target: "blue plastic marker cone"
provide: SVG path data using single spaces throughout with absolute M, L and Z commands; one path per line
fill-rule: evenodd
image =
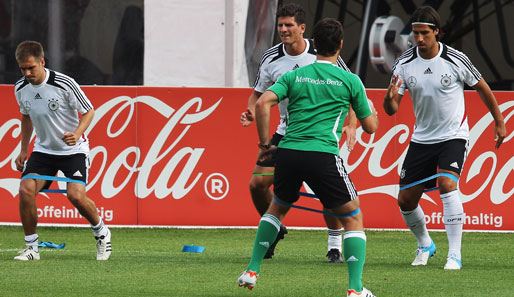
M 201 253 L 203 253 L 205 251 L 205 247 L 201 246 L 189 245 L 184 245 L 182 251 L 183 252 Z
M 61 249 L 65 247 L 67 245 L 64 243 L 62 243 L 58 245 L 54 243 L 50 242 L 39 242 L 38 246 L 41 247 L 53 248 L 57 249 Z

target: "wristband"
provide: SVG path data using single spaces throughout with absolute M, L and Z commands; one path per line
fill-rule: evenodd
M 259 141 L 258 146 L 259 148 L 263 150 L 266 150 L 270 148 L 271 147 L 271 143 L 265 144 L 267 145 L 261 144 Z

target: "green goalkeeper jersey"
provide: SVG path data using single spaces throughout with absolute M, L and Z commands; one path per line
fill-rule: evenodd
M 279 144 L 280 148 L 308 151 L 314 151 L 339 154 L 339 140 L 350 103 L 359 119 L 365 118 L 371 114 L 363 84 L 358 76 L 346 71 L 327 61 L 319 60 L 314 63 L 284 74 L 269 90 L 275 93 L 280 101 L 289 98 L 286 134 Z

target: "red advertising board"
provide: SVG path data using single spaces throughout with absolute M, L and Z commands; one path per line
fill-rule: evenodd
M 258 150 L 255 124 L 244 129 L 239 123 L 240 114 L 245 108 L 251 89 L 213 88 L 95 87 L 82 87 L 95 107 L 95 118 L 87 132 L 90 140 L 92 166 L 89 173 L 88 196 L 94 200 L 104 220 L 112 225 L 248 226 L 257 226 L 259 217 L 250 199 L 248 185 Z M 459 186 L 467 217 L 465 229 L 496 230 L 514 230 L 514 220 L 508 214 L 514 210 L 514 202 L 510 199 L 514 193 L 514 166 L 511 117 L 514 111 L 514 92 L 495 92 L 507 124 L 508 136 L 499 151 L 494 149 L 493 119 L 475 92 L 465 92 L 471 133 L 468 155 Z M 368 95 L 378 109 L 380 129 L 371 137 L 358 128 L 356 148 L 350 154 L 342 144 L 341 154 L 352 179 L 358 189 L 366 228 L 406 228 L 397 206 L 399 171 L 409 142 L 414 120 L 410 98 L 405 97 L 398 113 L 391 117 L 386 115 L 381 106 L 384 90 L 369 90 Z M 1 197 L 0 222 L 19 222 L 17 194 L 20 174 L 15 168 L 14 161 L 20 150 L 20 114 L 11 86 L 0 86 L 0 94 L 4 100 L 4 111 L 0 116 L 0 191 Z M 82 224 L 86 223 L 63 194 L 40 194 L 37 198 L 39 222 Z M 429 228 L 442 229 L 442 205 L 438 192 L 424 194 L 421 204 L 425 212 Z M 285 220 L 287 226 L 324 227 L 321 214 L 293 209 Z M 319 201 L 302 196 L 297 205 L 320 209 Z M 272 128 L 278 121 L 278 112 L 274 110 Z M 63 184 L 53 185 L 63 188 Z

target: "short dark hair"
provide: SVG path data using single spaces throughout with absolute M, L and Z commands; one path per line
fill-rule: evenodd
M 294 17 L 296 22 L 298 25 L 305 24 L 305 18 L 306 20 L 305 14 L 306 14 L 303 8 L 299 5 L 295 3 L 290 3 L 282 6 L 278 9 L 277 14 L 277 18 L 282 17 Z
M 434 24 L 433 25 L 427 25 L 433 30 L 434 30 L 438 28 L 440 29 L 440 18 L 436 10 L 430 6 L 421 6 L 414 11 L 411 17 L 410 21 L 411 25 L 414 22 L 418 22 Z M 439 40 L 439 35 L 437 35 L 435 39 Z
M 40 42 L 27 40 L 22 42 L 17 46 L 15 54 L 16 60 L 19 62 L 26 61 L 28 58 L 33 57 L 40 60 L 45 57 L 44 56 L 44 52 L 43 47 Z
M 340 22 L 335 19 L 331 18 L 326 18 L 321 20 L 314 26 L 313 33 L 314 44 L 318 54 L 322 56 L 332 56 L 338 51 L 340 43 L 344 37 L 344 33 L 343 28 Z

